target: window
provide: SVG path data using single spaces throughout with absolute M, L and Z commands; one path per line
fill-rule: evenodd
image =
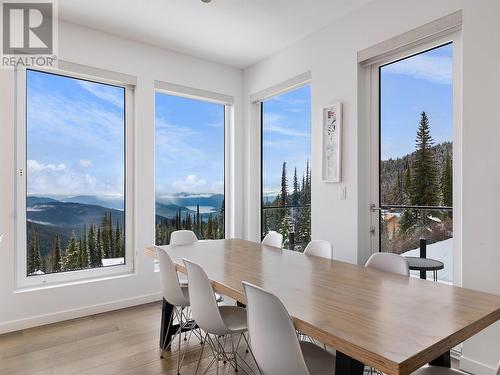
M 116 268 L 115 272 L 123 272 L 125 263 L 131 269 L 131 260 L 128 256 L 128 237 L 126 187 L 126 153 L 127 112 L 126 103 L 130 93 L 127 87 L 36 70 L 27 70 L 22 73 L 20 90 L 25 96 L 25 113 L 19 117 L 25 119 L 25 126 L 19 129 L 19 157 L 20 198 L 18 202 L 21 211 L 18 240 L 26 251 L 21 263 L 29 285 L 41 282 L 65 280 L 56 275 L 108 268 Z M 76 278 L 90 276 L 85 272 Z
M 444 269 L 438 272 L 439 281 L 453 283 L 453 235 L 454 231 L 453 192 L 453 121 L 453 55 L 454 43 L 450 42 L 401 59 L 376 66 L 376 73 L 379 78 L 379 161 L 378 192 L 380 212 L 379 219 L 379 250 L 408 256 L 432 258 L 444 262 Z
M 156 141 L 155 152 L 155 174 L 156 178 L 155 189 L 156 223 L 155 240 L 158 245 L 168 244 L 171 232 L 181 229 L 193 230 L 199 239 L 222 239 L 225 235 L 225 105 L 206 101 L 172 95 L 157 91 L 155 98 L 155 137 Z
M 284 236 L 284 248 L 302 251 L 310 240 L 311 226 L 311 171 L 309 162 L 311 149 L 310 143 L 311 125 L 311 101 L 310 84 L 263 101 L 261 105 L 262 136 L 261 217 L 261 233 L 262 237 L 269 231 L 278 231 Z

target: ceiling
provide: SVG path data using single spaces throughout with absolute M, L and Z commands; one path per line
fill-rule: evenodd
M 371 0 L 214 0 L 207 4 L 197 0 L 60 0 L 59 17 L 68 21 L 115 34 L 131 39 L 184 53 L 212 61 L 240 68 L 245 68 L 302 38 Z

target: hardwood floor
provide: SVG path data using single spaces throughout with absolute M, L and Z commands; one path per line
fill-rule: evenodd
M 132 375 L 176 374 L 177 345 L 170 351 L 165 353 L 165 358 L 161 361 L 158 346 L 161 303 L 155 303 L 140 306 L 34 328 L 7 334 L 0 336 L 0 375 L 64 375 L 68 374 L 103 375 L 113 374 Z M 188 375 L 194 373 L 201 346 L 193 336 L 189 345 L 181 375 Z M 213 357 L 207 345 L 203 353 L 202 370 L 206 367 Z M 219 374 L 234 374 L 234 370 L 228 364 L 219 366 Z M 251 356 L 242 348 L 239 352 L 247 362 L 251 363 Z M 215 369 L 213 365 L 208 374 L 215 374 Z M 184 341 L 180 350 L 184 350 Z

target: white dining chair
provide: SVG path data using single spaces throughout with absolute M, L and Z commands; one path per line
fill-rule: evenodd
M 399 274 L 406 276 L 409 276 L 409 266 L 407 260 L 399 254 L 379 252 L 371 255 L 367 261 L 365 265 L 366 267 L 373 268 L 377 269 L 381 271 Z
M 331 244 L 329 241 L 321 240 L 312 240 L 306 247 L 304 251 L 304 255 L 308 255 L 332 259 L 333 259 L 333 249 Z
M 169 245 L 185 245 L 197 242 L 198 240 L 197 236 L 196 235 L 193 231 L 189 230 L 178 230 L 171 233 Z
M 266 235 L 262 241 L 263 246 L 264 245 L 273 247 L 282 248 L 283 236 L 279 233 L 275 231 L 269 231 Z
M 467 373 L 454 369 L 436 366 L 430 366 L 430 365 L 422 368 L 413 373 L 412 375 L 468 375 Z M 496 370 L 495 375 L 500 375 L 500 362 L 499 360 Z
M 250 368 L 246 362 L 237 352 L 239 343 L 242 337 L 248 346 L 248 342 L 244 334 L 247 330 L 247 321 L 246 310 L 242 307 L 226 305 L 224 306 L 218 306 L 211 283 L 207 275 L 201 266 L 188 260 L 183 259 L 187 271 L 188 279 L 188 285 L 190 297 L 192 316 L 198 326 L 206 333 L 203 340 L 203 344 L 195 371 L 196 374 L 200 365 L 204 347 L 207 342 L 210 346 L 214 355 L 213 359 L 205 370 L 205 373 L 215 362 L 216 368 L 216 374 L 218 374 L 219 365 L 219 361 L 227 361 L 237 372 L 238 368 L 237 356 Z M 231 351 L 230 356 L 227 354 L 225 348 L 221 342 L 221 337 L 229 337 L 231 344 Z M 234 336 L 236 336 L 238 345 L 234 346 Z
M 192 331 L 197 326 L 190 318 L 188 314 L 190 303 L 188 287 L 180 284 L 174 263 L 168 253 L 160 247 L 156 247 L 157 257 L 159 261 L 160 277 L 161 288 L 164 299 L 173 306 L 173 312 L 166 331 L 168 333 L 175 318 L 179 322 L 179 327 L 171 337 L 170 342 L 166 343 L 168 335 L 166 335 L 162 345 L 160 357 L 162 358 L 165 351 L 171 346 L 175 336 L 178 336 L 177 371 L 178 375 L 190 340 L 188 340 L 181 359 L 181 341 L 182 331 L 190 330 L 189 339 Z
M 178 230 L 171 233 L 169 245 L 188 245 L 194 243 L 198 241 L 198 239 L 196 235 L 193 231 L 189 230 Z M 183 285 L 187 285 L 187 276 L 182 273 L 178 273 L 179 282 Z
M 246 295 L 248 324 L 251 347 L 259 369 L 263 375 L 285 374 L 290 375 L 328 375 L 335 374 L 335 356 L 317 345 L 310 342 L 298 340 L 294 325 L 286 309 L 280 300 L 273 294 L 247 282 L 243 282 L 244 291 Z

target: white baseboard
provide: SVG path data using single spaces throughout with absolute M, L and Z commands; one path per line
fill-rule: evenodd
M 463 356 L 460 356 L 460 369 L 469 373 L 476 375 L 495 375 L 495 369 L 485 364 L 471 359 Z
M 159 301 L 162 299 L 161 293 L 153 293 L 114 301 L 80 308 L 66 310 L 48 314 L 35 316 L 23 319 L 9 321 L 0 323 L 0 334 L 11 332 L 34 327 L 63 321 L 87 316 L 119 309 L 135 306 L 152 302 Z

